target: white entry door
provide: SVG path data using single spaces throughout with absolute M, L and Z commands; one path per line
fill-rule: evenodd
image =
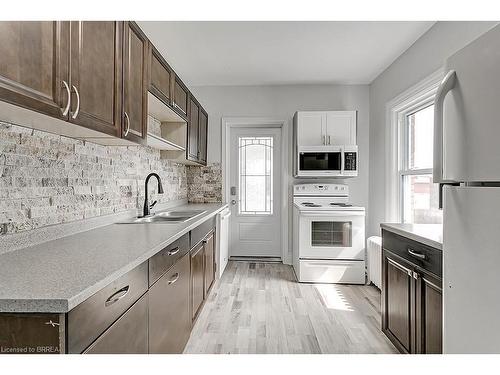
M 230 134 L 230 159 L 229 163 L 230 171 L 230 184 L 229 199 L 231 212 L 230 231 L 230 256 L 265 257 L 281 257 L 281 215 L 280 211 L 281 187 L 281 128 L 232 128 Z

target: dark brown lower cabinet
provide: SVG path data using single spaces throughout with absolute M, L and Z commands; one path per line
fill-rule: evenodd
M 215 264 L 214 262 L 215 256 L 214 232 L 210 233 L 204 241 L 205 266 L 205 295 L 207 295 L 212 285 L 215 280 Z
M 215 260 L 215 230 L 211 226 L 211 222 L 208 221 L 191 232 L 191 239 L 195 244 L 191 250 L 191 290 L 192 320 L 196 319 L 204 303 L 215 280 L 216 263 Z
M 205 297 L 204 282 L 204 259 L 205 255 L 203 242 L 194 247 L 191 251 L 191 296 L 192 304 L 191 302 L 192 319 L 195 319 L 203 303 Z
M 60 354 L 65 353 L 64 331 L 65 321 L 64 314 L 45 314 L 1 313 L 0 318 L 0 354 Z
M 442 354 L 442 273 L 437 275 L 427 269 L 441 269 L 440 250 L 430 248 L 383 230 L 382 289 L 382 330 L 401 353 L 422 354 Z M 412 261 L 411 257 L 416 257 L 416 261 Z
M 191 329 L 190 302 L 190 255 L 186 254 L 155 283 L 149 290 L 150 296 L 149 321 L 149 353 L 155 353 L 175 354 L 182 353 L 189 338 Z
M 417 353 L 438 354 L 442 353 L 442 281 L 428 273 L 422 272 L 416 272 L 416 307 L 416 347 Z
M 385 282 L 384 286 L 385 298 L 385 311 L 383 325 L 383 329 L 392 341 L 396 341 L 401 351 L 408 353 L 412 352 L 412 344 L 413 334 L 411 331 L 412 323 L 413 295 L 414 293 L 411 266 L 403 261 L 393 259 L 391 255 L 386 253 L 384 256 L 384 267 L 385 273 L 384 278 Z
M 191 231 L 168 245 L 154 256 L 112 282 L 66 313 L 0 313 L 0 354 L 13 353 L 43 354 L 54 353 L 84 354 L 182 353 L 189 339 L 193 322 L 199 314 L 215 281 L 216 264 L 215 259 L 215 218 L 207 220 Z
M 88 348 L 85 350 L 84 354 L 148 354 L 148 293 L 146 293 L 110 327 Z

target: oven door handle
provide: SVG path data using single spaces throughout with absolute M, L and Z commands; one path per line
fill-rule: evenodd
M 299 215 L 305 217 L 344 217 L 361 216 L 365 216 L 365 212 L 363 211 L 299 211 Z

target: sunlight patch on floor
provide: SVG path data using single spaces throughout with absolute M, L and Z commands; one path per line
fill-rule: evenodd
M 346 300 L 342 293 L 338 290 L 336 286 L 331 284 L 317 284 L 313 287 L 319 292 L 325 306 L 329 309 L 339 310 L 344 311 L 354 311 L 350 304 Z

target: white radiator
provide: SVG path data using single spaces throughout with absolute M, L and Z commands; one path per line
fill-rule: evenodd
M 381 287 L 381 281 L 382 251 L 382 238 L 378 236 L 372 236 L 367 239 L 367 247 L 368 269 L 368 279 L 380 289 Z

